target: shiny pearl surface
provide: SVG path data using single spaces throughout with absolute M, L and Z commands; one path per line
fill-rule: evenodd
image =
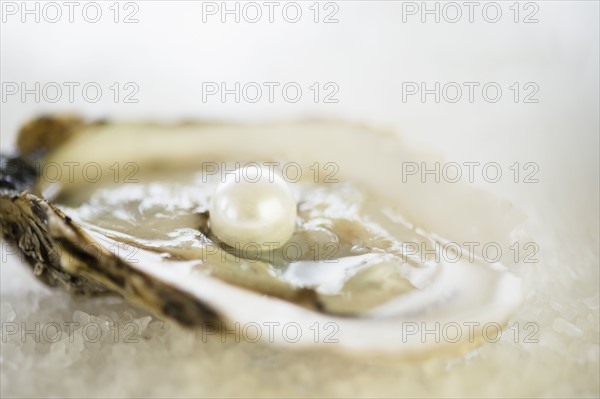
M 226 173 L 221 179 L 216 188 L 210 204 L 210 225 L 213 232 L 221 241 L 233 247 L 237 246 L 256 245 L 262 248 L 273 248 L 281 246 L 290 239 L 294 231 L 297 212 L 297 207 L 292 190 L 283 178 L 272 170 L 256 166 L 247 166 L 238 169 L 233 173 Z

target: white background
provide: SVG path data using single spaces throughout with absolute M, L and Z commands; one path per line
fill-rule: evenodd
M 202 2 L 172 2 L 150 1 L 137 3 L 136 23 L 113 23 L 112 2 L 101 2 L 102 18 L 94 24 L 85 21 L 82 2 L 73 13 L 74 23 L 68 23 L 68 9 L 61 5 L 62 17 L 57 23 L 47 23 L 40 3 L 40 23 L 34 22 L 35 15 L 23 15 L 20 3 L 17 15 L 6 15 L 2 28 L 2 81 L 28 84 L 55 82 L 99 83 L 104 92 L 97 103 L 86 102 L 77 88 L 74 103 L 69 102 L 66 87 L 59 102 L 36 101 L 31 94 L 23 102 L 18 94 L 2 99 L 2 149 L 11 147 L 17 128 L 27 119 L 44 112 L 73 111 L 89 117 L 172 120 L 194 118 L 256 120 L 279 120 L 316 116 L 343 118 L 394 129 L 405 137 L 441 151 L 451 161 L 496 161 L 505 166 L 516 162 L 538 162 L 543 186 L 555 195 L 578 192 L 561 205 L 572 206 L 564 217 L 582 217 L 598 209 L 598 2 L 537 2 L 536 24 L 521 21 L 535 9 L 520 5 L 519 23 L 514 23 L 513 2 L 499 2 L 503 14 L 498 23 L 485 22 L 482 4 L 473 10 L 473 23 L 468 22 L 468 8 L 461 6 L 462 16 L 458 23 L 447 23 L 442 12 L 439 24 L 429 14 L 424 24 L 420 15 L 403 14 L 404 2 L 338 1 L 337 23 L 313 23 L 312 2 L 300 2 L 303 13 L 299 23 L 287 23 L 282 15 L 282 6 L 275 8 L 273 24 L 268 22 L 267 8 L 262 6 L 263 16 L 257 23 L 235 22 L 232 14 L 224 24 L 219 15 L 203 15 Z M 298 82 L 304 90 L 300 102 L 291 105 L 279 95 L 272 104 L 264 99 L 254 104 L 242 101 L 237 105 L 230 95 L 225 105 L 215 96 L 202 102 L 202 82 L 246 82 Z M 480 82 L 497 82 L 503 89 L 502 99 L 494 104 L 486 102 L 478 89 L 473 104 L 467 100 L 466 88 L 459 103 L 435 103 L 430 95 L 424 105 L 415 95 L 402 103 L 402 82 L 442 82 Z M 309 86 L 314 82 L 335 82 L 339 87 L 338 104 L 313 103 Z M 138 104 L 114 103 L 109 87 L 115 82 L 136 82 Z M 539 86 L 538 104 L 513 103 L 511 84 L 533 82 Z M 119 20 L 135 9 L 122 7 Z M 333 9 L 321 9 L 320 20 Z M 47 18 L 54 18 L 54 10 L 47 9 Z M 540 187 L 527 187 L 527 196 Z

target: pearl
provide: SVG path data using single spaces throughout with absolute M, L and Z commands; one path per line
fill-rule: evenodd
M 238 245 L 243 248 L 246 244 L 257 245 L 261 248 L 275 248 L 281 246 L 290 239 L 294 232 L 297 212 L 297 206 L 291 189 L 284 179 L 271 169 L 262 168 L 257 165 L 240 168 L 231 173 L 227 173 L 215 189 L 209 209 L 209 218 L 212 231 L 222 242 L 234 247 Z

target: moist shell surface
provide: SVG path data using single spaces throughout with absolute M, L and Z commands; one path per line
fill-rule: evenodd
M 435 323 L 457 321 L 504 323 L 521 301 L 520 282 L 502 266 L 473 262 L 421 262 L 402 253 L 402 243 L 409 240 L 434 243 L 450 236 L 454 241 L 491 239 L 510 245 L 511 233 L 523 217 L 507 204 L 462 185 L 405 184 L 396 176 L 402 160 L 430 157 L 406 147 L 395 136 L 344 123 L 310 122 L 292 124 L 249 126 L 210 124 L 165 125 L 126 123 L 78 125 L 78 132 L 44 154 L 43 163 L 92 162 L 106 172 L 114 165 L 133 165 L 135 182 L 113 181 L 106 175 L 92 183 L 81 175 L 55 182 L 38 179 L 32 191 L 53 200 L 54 205 L 33 194 L 4 190 L 1 201 L 12 206 L 3 206 L 2 233 L 27 253 L 37 275 L 52 286 L 60 283 L 77 293 L 93 294 L 114 291 L 139 304 L 189 326 L 212 320 L 228 322 L 334 322 L 340 329 L 340 349 L 414 352 L 444 345 L 406 340 L 403 331 L 405 323 Z M 209 230 L 201 228 L 209 191 L 203 192 L 195 174 L 202 173 L 207 163 L 294 162 L 307 172 L 314 163 L 336 165 L 338 185 L 324 185 L 322 181 L 300 181 L 296 188 L 305 231 L 321 234 L 320 238 L 345 244 L 341 264 L 353 257 L 363 269 L 355 280 L 347 279 L 348 269 L 341 268 L 336 276 L 347 275 L 334 291 L 328 281 L 336 270 L 323 260 L 299 262 L 250 262 L 221 247 L 207 259 L 206 246 L 197 243 L 210 242 Z M 137 194 L 141 201 L 155 202 L 151 217 L 129 219 L 144 203 L 131 203 Z M 337 198 L 339 203 L 329 214 L 316 212 Z M 375 268 L 359 256 L 379 258 Z M 158 195 L 175 181 L 172 195 Z M 380 293 L 387 283 L 387 294 L 379 297 L 364 292 Z M 188 207 L 173 207 L 172 201 L 187 203 Z M 389 230 L 380 231 L 385 218 Z M 316 345 L 308 339 L 299 344 Z M 364 207 L 354 209 L 362 200 Z

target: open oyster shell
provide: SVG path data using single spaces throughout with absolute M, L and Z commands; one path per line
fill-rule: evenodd
M 298 326 L 305 334 L 295 334 L 292 340 L 277 334 L 262 334 L 259 340 L 300 347 L 320 345 L 339 350 L 415 353 L 438 348 L 466 348 L 480 341 L 481 330 L 488 322 L 503 325 L 522 300 L 521 281 L 500 263 L 511 264 L 509 255 L 493 266 L 476 257 L 464 256 L 454 263 L 435 256 L 433 261 L 406 249 L 407 242 L 433 248 L 443 242 L 493 242 L 507 249 L 523 216 L 510 205 L 462 184 L 429 184 L 414 180 L 404 182 L 400 175 L 402 161 L 431 162 L 437 159 L 409 148 L 392 135 L 345 123 L 317 122 L 248 126 L 231 124 L 193 123 L 166 125 L 139 123 L 86 123 L 74 117 L 54 117 L 35 120 L 23 127 L 18 140 L 19 156 L 3 158 L 0 198 L 2 236 L 19 247 L 37 277 L 51 286 L 62 285 L 75 294 L 119 294 L 132 302 L 187 326 L 229 328 L 233 325 Z M 278 253 L 253 257 L 222 245 L 211 234 L 207 204 L 215 184 L 214 165 L 224 168 L 251 162 L 295 163 L 306 175 L 293 183 L 299 206 L 298 232 L 292 239 L 299 248 L 335 244 L 335 253 L 285 259 Z M 447 323 L 469 328 L 470 332 L 450 341 L 413 331 L 434 331 Z M 329 340 L 315 337 L 314 326 L 329 326 L 334 336 Z M 50 166 L 57 168 L 61 175 L 47 176 Z M 94 177 L 80 171 L 93 164 Z M 326 165 L 329 169 L 316 176 L 314 171 Z

